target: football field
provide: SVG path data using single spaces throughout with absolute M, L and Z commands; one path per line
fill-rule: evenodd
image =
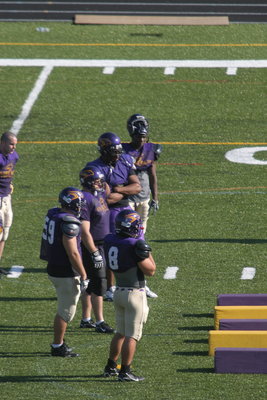
M 214 358 L 208 355 L 208 333 L 214 326 L 213 313 L 217 295 L 223 293 L 267 293 L 266 247 L 267 143 L 266 115 L 267 61 L 266 24 L 217 26 L 76 26 L 69 23 L 2 23 L 0 28 L 0 124 L 2 132 L 12 129 L 18 136 L 17 150 L 20 156 L 14 179 L 13 205 L 14 219 L 0 267 L 13 273 L 0 279 L 0 367 L 1 399 L 36 400 L 90 399 L 223 400 L 265 398 L 267 393 L 265 375 L 214 374 Z M 46 210 L 57 205 L 58 192 L 66 186 L 79 186 L 79 172 L 86 163 L 98 157 L 96 140 L 103 132 L 112 131 L 124 141 L 130 140 L 125 126 L 127 119 L 132 113 L 142 113 L 150 121 L 150 140 L 164 146 L 157 168 L 159 187 L 160 210 L 148 220 L 147 242 L 151 245 L 158 271 L 148 282 L 149 287 L 158 294 L 158 299 L 149 299 L 150 314 L 134 359 L 133 370 L 146 378 L 144 382 L 125 384 L 102 376 L 111 337 L 80 329 L 81 305 L 67 330 L 66 342 L 80 354 L 79 358 L 59 359 L 50 356 L 50 344 L 53 338 L 53 319 L 56 308 L 55 292 L 47 278 L 44 262 L 39 259 L 40 240 Z M 113 303 L 104 303 L 104 310 L 107 322 L 114 327 Z

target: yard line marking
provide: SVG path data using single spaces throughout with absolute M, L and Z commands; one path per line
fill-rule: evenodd
M 48 65 L 43 68 L 36 82 L 34 87 L 30 93 L 27 99 L 22 108 L 21 114 L 19 116 L 13 123 L 13 124 L 10 130 L 15 134 L 17 135 L 19 132 L 25 121 L 30 113 L 33 106 L 44 86 L 53 68 L 53 66 L 52 65 Z
M 267 142 L 257 142 L 253 143 L 249 142 L 164 142 L 156 141 L 155 143 L 171 145 L 211 145 L 213 146 L 218 145 L 225 146 L 223 145 L 230 146 L 236 145 L 257 146 L 261 145 L 266 146 Z M 97 144 L 97 141 L 19 141 L 20 144 Z M 198 165 L 202 165 L 199 163 L 194 163 L 194 164 Z M 184 165 L 184 162 L 179 164 Z
M 176 275 L 179 269 L 179 267 L 175 266 L 169 266 L 171 267 L 167 267 L 163 278 L 166 279 L 176 279 Z
M 226 74 L 229 75 L 236 75 L 237 73 L 237 68 L 227 68 L 227 70 Z
M 242 274 L 240 279 L 243 280 L 252 280 L 254 277 L 256 273 L 256 268 L 252 267 L 246 267 L 242 270 Z
M 101 60 L 91 59 L 93 60 L 65 59 L 0 59 L 0 66 L 43 67 L 43 69 L 38 78 L 33 89 L 30 93 L 22 108 L 21 114 L 19 116 L 14 122 L 10 130 L 17 135 L 28 117 L 35 102 L 38 98 L 50 74 L 54 67 L 73 67 L 71 68 L 81 67 L 85 68 L 90 67 L 98 67 L 103 68 L 103 74 L 113 74 L 115 68 L 162 68 L 169 74 L 174 74 L 176 68 L 225 68 L 228 72 L 240 68 L 267 68 L 267 60 L 113 60 L 107 59 Z
M 25 266 L 12 266 L 7 276 L 9 278 L 17 278 L 22 274 L 24 267 Z
M 110 74 L 110 75 L 114 73 L 115 69 L 114 67 L 105 67 L 103 70 L 103 74 Z
M 94 67 L 104 68 L 108 67 L 117 68 L 168 68 L 234 68 L 267 68 L 267 60 L 261 59 L 257 60 L 253 59 L 247 60 L 175 60 L 127 60 L 119 59 L 115 60 L 109 59 L 89 59 L 85 60 L 79 59 L 8 59 L 2 58 L 0 61 L 0 66 L 32 66 L 30 67 L 36 66 L 43 67 L 47 66 L 58 67 Z
M 267 189 L 267 186 L 259 186 L 257 187 L 240 187 L 222 188 L 218 188 L 198 189 L 172 191 L 168 191 L 160 192 L 161 195 L 167 194 L 165 195 L 186 194 L 196 194 L 215 193 L 220 193 L 218 192 L 226 193 L 245 190 L 254 190 Z
M 165 67 L 164 74 L 167 75 L 174 75 L 175 73 L 175 67 L 167 67 L 166 69 Z
M 122 46 L 129 47 L 263 47 L 267 46 L 267 43 L 206 43 L 200 44 L 194 43 L 190 44 L 184 43 L 168 44 L 154 43 L 47 43 L 17 42 L 0 42 L 0 46 L 64 46 L 69 47 L 76 46 L 106 47 L 118 47 Z

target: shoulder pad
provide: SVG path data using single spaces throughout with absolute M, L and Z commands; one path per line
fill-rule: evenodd
M 63 221 L 69 223 L 75 223 L 79 225 L 82 223 L 73 215 L 64 215 L 62 218 Z
M 159 157 L 162 151 L 162 145 L 160 144 L 154 144 L 153 142 L 153 149 L 155 156 L 156 161 Z
M 140 260 L 143 260 L 149 257 L 149 253 L 151 250 L 151 248 L 144 240 L 140 239 L 136 241 L 135 246 L 135 252 L 137 256 L 138 256 Z
M 72 237 L 76 237 L 78 236 L 80 232 L 80 228 L 81 222 L 74 216 L 69 215 L 65 215 L 62 219 L 63 221 L 61 225 L 62 231 L 66 236 L 72 238 Z

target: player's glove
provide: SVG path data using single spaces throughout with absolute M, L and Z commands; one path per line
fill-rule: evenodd
M 155 200 L 152 199 L 149 204 L 149 215 L 153 210 L 153 214 L 155 214 L 159 209 L 159 202 Z
M 94 266 L 94 268 L 99 269 L 104 267 L 104 262 L 102 257 L 99 251 L 98 250 L 92 253 L 91 254 L 92 259 Z
M 151 251 L 151 247 L 143 240 L 142 241 L 141 239 L 137 241 L 135 245 L 135 252 L 137 256 L 138 256 L 140 260 L 143 260 L 149 257 L 149 252 Z
M 89 283 L 89 279 L 85 280 L 81 280 L 80 283 L 80 287 L 81 293 L 84 293 L 85 292 L 87 288 Z

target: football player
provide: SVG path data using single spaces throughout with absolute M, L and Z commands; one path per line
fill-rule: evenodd
M 131 156 L 123 153 L 121 142 L 120 138 L 115 134 L 111 132 L 105 132 L 98 139 L 98 149 L 100 153 L 100 157 L 92 162 L 87 163 L 86 167 L 95 166 L 99 169 L 104 176 L 105 180 L 110 187 L 110 193 L 107 198 L 107 202 L 110 210 L 110 232 L 115 232 L 115 219 L 117 214 L 122 210 L 131 208 L 129 205 L 129 196 L 139 193 L 141 190 L 140 182 L 135 172 L 135 166 Z M 114 289 L 114 282 L 112 273 L 107 275 L 108 281 L 108 290 L 104 299 L 112 301 Z
M 85 290 L 88 284 L 86 272 L 82 262 L 80 242 L 81 241 L 80 228 L 81 222 L 79 220 L 84 199 L 83 193 L 80 190 L 73 187 L 67 187 L 60 192 L 59 197 L 59 202 L 61 207 L 57 207 L 49 209 L 45 218 L 41 242 L 40 259 L 47 261 L 47 272 L 50 280 L 56 289 L 58 306 L 54 321 L 54 340 L 51 346 L 51 356 L 72 357 L 79 355 L 71 350 L 64 341 L 64 337 L 68 324 L 74 317 L 81 291 Z
M 1 259 L 6 241 L 8 237 L 10 228 L 12 224 L 13 218 L 13 214 L 11 200 L 11 195 L 13 191 L 13 186 L 12 181 L 15 170 L 15 166 L 19 158 L 19 154 L 15 151 L 17 143 L 17 139 L 16 135 L 9 131 L 2 134 L 0 144 L 0 259 Z
M 100 170 L 93 165 L 84 169 L 80 173 L 80 181 L 85 202 L 81 215 L 82 255 L 83 261 L 87 274 L 89 280 L 89 284 L 85 292 L 81 297 L 82 301 L 83 316 L 79 326 L 82 328 L 93 328 L 100 333 L 112 333 L 115 331 L 104 321 L 103 312 L 103 297 L 106 292 L 107 288 L 106 268 L 103 248 L 104 238 L 109 232 L 109 209 L 106 200 L 110 192 L 109 186 L 105 183 L 104 176 Z M 91 317 L 91 305 L 92 305 L 96 320 L 95 324 Z
M 108 360 L 104 370 L 104 377 L 117 376 L 119 381 L 141 381 L 145 378 L 135 375 L 130 369 L 134 356 L 137 342 L 141 339 L 142 335 L 143 325 L 147 319 L 149 308 L 148 310 L 147 299 L 145 289 L 145 275 L 149 276 L 153 276 L 157 267 L 152 256 L 150 246 L 143 240 L 142 227 L 142 222 L 139 214 L 132 210 L 122 210 L 116 217 L 116 233 L 105 236 L 104 248 L 108 267 L 113 271 L 116 281 L 116 289 L 114 295 L 114 303 L 116 318 L 116 332 L 111 342 Z M 119 356 L 121 356 L 121 368 L 118 372 L 117 365 Z
M 129 196 L 130 205 L 134 210 L 138 212 L 142 220 L 145 234 L 147 227 L 147 222 L 150 212 L 156 213 L 159 208 L 158 195 L 158 190 L 156 168 L 156 162 L 158 159 L 162 150 L 162 146 L 158 144 L 148 142 L 149 138 L 149 122 L 142 114 L 134 114 L 127 119 L 127 129 L 131 139 L 131 143 L 122 143 L 123 150 L 128 154 L 132 156 L 135 161 L 136 172 L 140 182 L 142 189 L 139 193 Z M 155 293 L 146 286 L 146 292 L 148 297 L 157 298 L 157 294 Z

